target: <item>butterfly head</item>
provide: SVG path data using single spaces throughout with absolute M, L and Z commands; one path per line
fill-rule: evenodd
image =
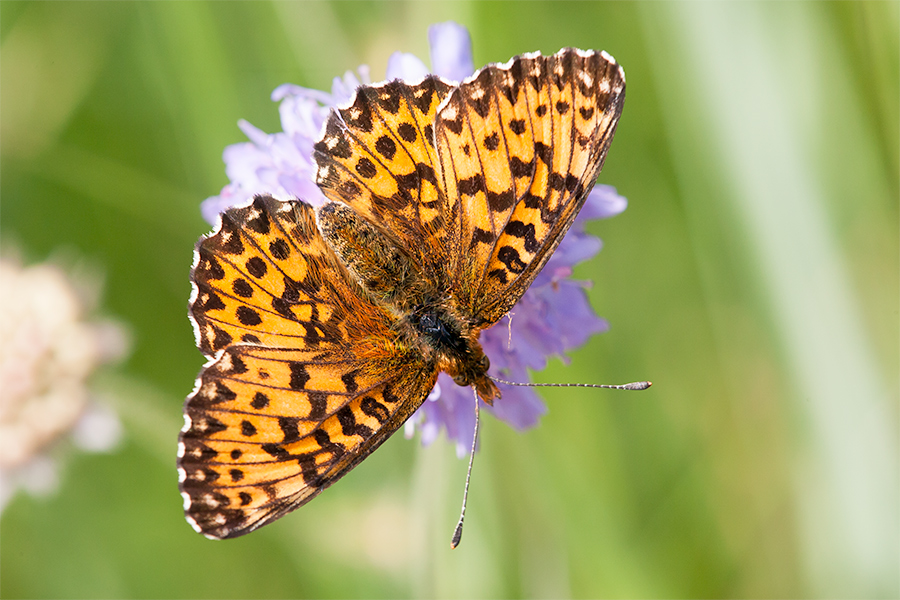
M 501 397 L 501 394 L 499 389 L 491 378 L 489 378 L 486 373 L 482 375 L 472 384 L 481 399 L 490 406 L 493 406 L 493 401 Z
M 456 384 L 464 387 L 473 386 L 479 397 L 489 405 L 493 405 L 493 401 L 501 396 L 500 391 L 487 373 L 490 363 L 478 340 L 479 329 L 467 326 L 465 322 L 455 318 L 452 311 L 445 312 L 438 307 L 413 312 L 409 321 L 420 334 L 420 339 L 430 346 L 437 359 L 437 367 L 451 376 Z

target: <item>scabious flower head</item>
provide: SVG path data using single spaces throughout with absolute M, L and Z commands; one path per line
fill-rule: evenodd
M 490 374 L 508 380 L 522 382 L 529 380 L 528 369 L 541 370 L 550 356 L 565 357 L 565 352 L 581 345 L 593 334 L 607 330 L 608 324 L 593 313 L 584 291 L 588 283 L 571 280 L 573 266 L 599 253 L 602 241 L 584 231 L 586 221 L 614 216 L 626 209 L 627 201 L 610 186 L 596 186 L 563 241 L 509 316 L 481 334 L 480 341 L 491 362 Z M 371 82 L 366 66 L 334 79 L 330 93 L 285 84 L 273 91 L 272 100 L 279 101 L 283 132 L 266 134 L 243 120 L 238 125 L 251 141 L 230 146 L 223 152 L 229 182 L 219 195 L 206 199 L 201 208 L 204 218 L 213 225 L 219 212 L 247 201 L 256 193 L 270 193 L 279 197 L 299 197 L 316 206 L 326 199 L 314 182 L 316 169 L 313 157 L 313 144 L 318 140 L 332 107 L 349 103 L 357 86 Z M 462 457 L 471 446 L 474 424 L 474 399 L 471 389 L 458 386 L 443 372 L 429 398 L 406 425 L 407 437 L 420 427 L 423 443 L 430 444 L 444 428 Z M 397 52 L 389 58 L 386 79 L 420 80 L 430 72 L 456 83 L 475 73 L 469 33 L 463 26 L 450 22 L 429 27 L 432 70 L 414 55 Z M 488 410 L 519 430 L 534 426 L 547 409 L 531 388 L 501 386 L 503 396 Z
M 64 271 L 47 263 L 25 268 L 5 257 L 0 260 L 0 291 L 3 297 L 3 310 L 0 314 L 0 509 L 20 487 L 36 494 L 52 492 L 56 485 L 56 467 L 47 450 L 66 435 L 82 450 L 96 452 L 109 451 L 117 442 L 122 429 L 112 410 L 93 400 L 87 380 L 99 365 L 122 358 L 127 345 L 125 335 L 119 324 L 109 321 L 88 321 L 84 319 L 85 301 Z

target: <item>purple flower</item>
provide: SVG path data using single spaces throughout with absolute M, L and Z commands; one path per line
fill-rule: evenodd
M 475 69 L 473 60 L 471 39 L 466 28 L 454 22 L 446 22 L 431 26 L 428 33 L 433 71 L 436 75 L 455 81 L 460 81 L 473 74 Z
M 482 333 L 480 340 L 491 361 L 491 375 L 520 383 L 529 380 L 528 369 L 543 370 L 549 356 L 565 357 L 565 352 L 581 345 L 593 334 L 607 330 L 608 324 L 593 313 L 584 290 L 590 284 L 570 279 L 573 266 L 594 256 L 601 249 L 601 241 L 583 230 L 587 220 L 611 217 L 625 210 L 628 202 L 610 186 L 596 186 L 568 233 L 535 281 L 507 318 Z M 267 192 L 282 198 L 299 197 L 316 206 L 326 199 L 314 182 L 316 168 L 311 154 L 332 106 L 348 103 L 359 84 L 370 83 L 368 69 L 364 66 L 333 81 L 331 93 L 285 84 L 273 91 L 272 99 L 279 102 L 283 132 L 267 134 L 243 120 L 238 125 L 251 141 L 228 146 L 223 154 L 230 183 L 219 194 L 204 201 L 200 209 L 205 219 L 213 225 L 221 211 L 246 202 L 255 194 Z M 405 426 L 408 438 L 419 426 L 424 445 L 435 441 L 442 427 L 456 444 L 458 454 L 463 457 L 471 446 L 474 423 L 474 399 L 471 389 L 458 386 L 442 372 L 432 394 Z M 412 54 L 396 52 L 389 59 L 386 78 L 417 82 L 430 72 L 458 82 L 475 73 L 469 34 L 465 27 L 451 21 L 429 27 L 432 70 Z M 500 386 L 503 395 L 488 411 L 518 429 L 534 426 L 547 409 L 531 388 Z

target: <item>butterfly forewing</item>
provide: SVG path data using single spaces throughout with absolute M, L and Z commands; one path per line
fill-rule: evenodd
M 476 267 L 488 263 L 491 245 L 497 235 L 497 221 L 513 206 L 514 192 L 508 157 L 498 122 L 499 118 L 491 88 L 482 82 L 490 73 L 486 70 L 482 70 L 473 82 L 454 89 L 440 110 L 435 124 L 436 140 L 440 161 L 439 173 L 446 192 L 445 212 L 449 213 L 455 207 L 448 234 L 457 240 L 452 247 L 455 255 L 450 262 L 450 275 L 455 287 L 462 292 L 458 297 L 466 311 L 473 314 L 474 306 L 465 300 L 467 289 L 478 283 L 480 276 Z M 491 159 L 494 154 L 501 156 L 499 160 Z
M 392 317 L 365 299 L 325 247 L 312 220 L 312 208 L 302 203 L 284 203 L 260 196 L 248 207 L 226 212 L 220 232 L 200 242 L 195 277 L 198 291 L 192 307 L 201 346 L 215 326 L 231 338 L 229 343 L 212 335 L 208 349 L 218 354 L 202 372 L 195 391 L 187 400 L 179 456 L 179 470 L 187 517 L 199 532 L 218 539 L 244 534 L 302 504 L 342 476 L 396 430 L 422 403 L 435 382 L 435 368 L 395 340 Z M 259 323 L 240 319 L 241 307 L 260 315 Z M 244 280 L 252 293 L 235 292 Z M 290 251 L 284 251 L 279 241 L 289 242 Z
M 506 65 L 490 65 L 452 91 L 438 112 L 435 125 L 441 177 L 445 184 L 448 204 L 459 206 L 458 221 L 447 230 L 458 236 L 458 254 L 450 260 L 456 298 L 483 327 L 496 321 L 515 304 L 539 272 L 580 209 L 600 169 L 620 115 L 624 96 L 624 77 L 618 65 L 606 54 L 567 49 L 553 56 L 529 55 L 515 58 Z
M 440 193 L 434 169 L 436 153 L 433 143 L 433 120 L 437 108 L 450 89 L 448 84 L 434 77 L 427 77 L 420 84 L 410 85 L 397 81 L 359 88 L 349 107 L 331 113 L 322 140 L 316 144 L 317 181 L 328 198 L 348 204 L 360 214 L 389 232 L 419 264 L 435 265 L 444 229 L 441 211 Z

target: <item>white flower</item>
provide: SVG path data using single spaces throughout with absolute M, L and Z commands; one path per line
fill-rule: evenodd
M 102 364 L 122 357 L 126 352 L 126 338 L 121 326 L 109 321 L 92 322 L 84 320 L 85 304 L 67 275 L 58 267 L 46 263 L 24 268 L 15 261 L 4 258 L 0 260 L 0 390 L 0 508 L 10 499 L 17 488 L 22 487 L 33 493 L 49 493 L 57 486 L 54 461 L 44 454 L 53 444 L 71 432 L 76 445 L 87 451 L 106 451 L 116 445 L 121 434 L 121 425 L 112 410 L 93 403 L 88 385 L 89 376 Z

